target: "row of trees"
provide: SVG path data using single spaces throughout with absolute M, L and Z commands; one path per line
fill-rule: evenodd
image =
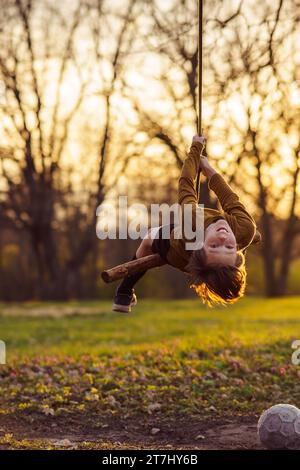
M 4 6 L 0 23 L 1 135 L 0 158 L 1 183 L 0 188 L 0 242 L 1 278 L 9 279 L 10 264 L 4 263 L 5 247 L 13 245 L 27 253 L 22 265 L 28 297 L 57 298 L 94 295 L 99 268 L 107 262 L 107 244 L 100 244 L 95 235 L 97 205 L 125 190 L 133 200 L 174 202 L 176 195 L 176 181 L 197 122 L 197 1 L 177 0 L 164 5 L 156 1 L 130 0 L 113 5 L 103 0 L 77 0 L 61 3 L 37 0 L 3 0 Z M 299 232 L 299 175 L 300 141 L 299 125 L 300 109 L 299 57 L 296 40 L 299 18 L 297 0 L 268 1 L 259 5 L 251 0 L 225 2 L 213 0 L 205 11 L 204 64 L 204 117 L 209 156 L 239 192 L 256 216 L 263 238 L 260 252 L 264 265 L 266 294 L 283 295 L 286 291 L 291 261 L 298 256 L 297 239 Z M 207 205 L 216 205 L 204 180 L 201 189 L 202 201 Z M 120 253 L 115 243 L 111 250 Z M 129 256 L 123 248 L 123 259 Z

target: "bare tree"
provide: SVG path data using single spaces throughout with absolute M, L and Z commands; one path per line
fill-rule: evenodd
M 7 186 L 7 199 L 1 204 L 2 212 L 18 227 L 29 232 L 36 256 L 41 286 L 46 282 L 53 287 L 60 277 L 60 269 L 53 227 L 55 204 L 58 194 L 56 183 L 60 168 L 60 164 L 67 140 L 71 121 L 82 101 L 86 84 L 81 81 L 79 91 L 68 113 L 62 113 L 62 101 L 61 88 L 69 68 L 72 51 L 74 35 L 80 21 L 83 8 L 78 4 L 69 23 L 63 25 L 67 27 L 64 36 L 61 29 L 61 41 L 65 40 L 62 50 L 50 44 L 50 28 L 49 19 L 51 18 L 56 29 L 62 19 L 46 10 L 42 11 L 40 2 L 29 0 L 7 0 L 1 19 L 1 36 L 2 46 L 0 56 L 0 71 L 4 94 L 0 108 L 5 139 L 1 153 L 1 170 Z M 49 68 L 51 60 L 56 61 L 58 73 L 56 81 L 53 103 L 48 104 L 46 95 L 49 78 Z M 44 33 L 42 46 L 39 42 L 39 36 Z M 39 27 L 33 26 L 38 17 L 40 21 Z
M 299 93 L 296 99 L 297 75 L 299 68 L 299 58 L 296 53 L 297 47 L 296 41 L 300 18 L 297 8 L 299 2 L 292 0 L 279 0 L 276 4 L 268 2 L 257 8 L 257 4 L 249 3 L 242 8 L 240 16 L 222 32 L 223 44 L 222 48 L 225 66 L 217 58 L 217 53 L 211 56 L 210 67 L 214 74 L 214 80 L 222 95 L 218 115 L 226 114 L 218 134 L 223 138 L 227 154 L 233 156 L 228 166 L 232 184 L 238 185 L 260 216 L 260 225 L 263 236 L 261 252 L 264 262 L 266 293 L 270 296 L 282 295 L 286 292 L 290 265 L 299 222 L 299 206 L 297 202 L 299 191 L 299 163 L 300 149 L 299 120 L 300 116 Z M 279 224 L 282 233 L 277 233 Z
M 127 142 L 123 140 L 124 153 L 114 156 L 111 150 L 113 132 L 111 100 L 115 92 L 122 63 L 120 53 L 130 41 L 127 31 L 133 20 L 132 11 L 136 1 L 129 2 L 119 30 L 112 31 L 116 49 L 109 56 L 103 52 L 107 46 L 103 32 L 114 12 L 107 10 L 103 1 L 75 1 L 71 11 L 37 0 L 6 0 L 0 33 L 3 46 L 0 55 L 0 72 L 3 85 L 3 94 L 0 109 L 5 137 L 0 154 L 2 180 L 5 184 L 1 199 L 1 218 L 13 224 L 16 229 L 25 230 L 29 234 L 36 257 L 39 274 L 40 295 L 51 297 L 63 297 L 68 294 L 72 295 L 80 283 L 79 272 L 87 257 L 96 246 L 96 208 L 104 199 L 106 193 L 114 184 L 114 177 L 107 178 L 105 171 L 110 162 L 122 171 L 133 152 L 126 154 Z M 99 76 L 97 92 L 101 99 L 97 126 L 99 138 L 96 143 L 98 150 L 97 167 L 89 181 L 89 187 L 81 201 L 79 194 L 83 195 L 70 181 L 67 185 L 68 173 L 63 158 L 72 137 L 71 131 L 74 121 L 83 108 L 85 97 L 94 93 L 92 83 L 97 63 L 101 71 L 110 61 L 111 75 L 104 83 Z M 90 18 L 94 21 L 92 32 L 84 57 L 79 35 L 89 36 Z M 70 94 L 67 89 L 72 82 L 75 90 Z M 93 46 L 94 52 L 92 57 L 88 57 L 89 51 Z M 80 228 L 74 237 L 74 227 Z M 79 168 L 73 168 L 78 174 Z
M 179 173 L 191 133 L 197 130 L 197 32 L 196 3 L 191 0 L 173 2 L 168 8 L 163 3 L 128 0 L 114 9 L 105 0 L 75 0 L 68 12 L 63 5 L 37 0 L 4 0 L 0 24 L 1 135 L 0 160 L 0 226 L 28 237 L 37 262 L 40 290 L 34 294 L 57 298 L 79 294 L 86 278 L 96 277 L 98 255 L 104 244 L 99 244 L 95 234 L 96 208 L 113 192 L 118 193 L 118 178 L 128 169 L 140 178 L 136 188 L 153 197 L 155 191 L 149 182 L 143 186 L 143 172 L 160 164 L 166 169 L 165 179 L 158 182 L 166 186 L 170 198 L 174 197 L 172 185 Z M 231 3 L 213 0 L 205 14 L 204 66 L 204 124 L 208 139 L 208 154 L 243 195 L 259 218 L 264 240 L 261 251 L 264 261 L 268 295 L 282 295 L 285 291 L 296 238 L 299 233 L 299 109 L 297 84 L 299 65 L 295 47 L 299 17 L 297 0 L 268 1 L 260 5 L 251 0 Z M 141 164 L 141 158 L 155 143 L 162 144 L 168 155 L 159 162 L 159 156 L 153 157 L 147 167 Z M 74 143 L 81 151 L 80 164 L 71 163 L 69 146 Z M 215 205 L 204 183 L 201 196 L 206 205 Z M 130 83 L 128 71 L 133 70 L 142 82 L 141 87 Z M 125 102 L 131 105 L 132 114 L 120 109 Z M 279 224 L 283 227 L 279 235 L 273 228 Z M 90 112 L 89 102 L 95 107 Z
M 93 94 L 100 99 L 102 104 L 96 134 L 97 161 L 95 184 L 88 194 L 88 206 L 91 210 L 87 213 L 78 206 L 75 219 L 77 224 L 79 220 L 84 219 L 84 228 L 77 235 L 77 241 L 66 262 L 67 288 L 71 291 L 77 290 L 80 283 L 80 269 L 90 254 L 96 260 L 99 247 L 99 243 L 95 234 L 97 221 L 96 208 L 102 204 L 110 190 L 116 186 L 119 176 L 124 172 L 129 161 L 134 156 L 141 155 L 142 151 L 141 145 L 132 145 L 134 141 L 130 135 L 123 135 L 118 127 L 114 116 L 115 110 L 112 101 L 118 86 L 121 82 L 125 65 L 126 51 L 130 48 L 134 33 L 134 9 L 136 5 L 136 0 L 130 0 L 125 6 L 125 12 L 114 17 L 114 25 L 115 29 L 113 39 L 109 44 L 112 51 L 107 54 L 103 53 L 103 45 L 109 46 L 107 32 L 111 33 L 111 27 L 110 18 L 104 14 L 105 8 L 104 2 L 91 0 L 88 4 L 87 26 L 91 34 L 92 54 L 90 58 L 96 72 L 97 81 L 94 85 Z M 104 67 L 109 62 L 110 66 L 109 75 L 105 74 Z M 122 152 L 120 155 L 118 145 L 113 145 L 116 141 L 122 144 Z M 117 16 L 119 16 L 119 24 L 116 29 Z M 71 239 L 73 234 L 69 232 Z
M 170 105 L 171 111 L 168 115 L 157 106 L 154 112 L 147 110 L 140 99 L 134 97 L 129 86 L 123 85 L 131 98 L 133 106 L 139 118 L 139 130 L 147 133 L 150 141 L 157 140 L 174 156 L 175 163 L 180 171 L 187 147 L 186 138 L 187 129 L 189 128 L 196 132 L 197 126 L 197 97 L 198 75 L 197 2 L 189 1 L 174 1 L 167 10 L 155 2 L 144 2 L 144 15 L 149 19 L 149 29 L 142 36 L 143 47 L 132 52 L 132 57 L 139 54 L 154 55 L 158 56 L 162 65 L 155 75 L 151 69 L 145 76 L 145 81 L 151 77 L 155 86 L 158 82 L 162 90 L 162 94 L 160 98 Z M 210 8 L 205 19 L 206 38 L 210 36 L 208 13 L 211 17 L 211 9 L 216 11 L 214 27 L 218 24 L 220 29 L 230 24 L 240 13 L 241 4 L 235 9 L 226 8 L 225 15 L 220 14 L 220 6 L 222 2 L 210 2 Z M 218 104 L 215 93 L 215 88 L 211 82 L 211 74 L 205 65 L 204 70 L 204 131 L 209 137 L 211 120 L 205 117 L 207 106 L 214 107 Z M 216 200 L 212 199 L 208 187 L 207 181 L 203 180 L 200 188 L 201 192 L 201 201 L 208 207 L 216 207 Z M 204 61 L 208 63 L 213 44 L 206 40 L 204 47 Z
M 296 37 L 299 26 L 299 2 L 295 0 L 279 0 L 275 3 L 270 1 L 260 5 L 252 1 L 242 1 L 232 4 L 216 1 L 210 3 L 205 15 L 204 60 L 204 119 L 208 140 L 208 151 L 222 171 L 226 170 L 229 182 L 243 193 L 251 208 L 260 217 L 260 227 L 263 233 L 261 252 L 264 262 L 266 291 L 268 295 L 281 295 L 286 292 L 289 268 L 292 259 L 294 242 L 299 232 L 299 209 L 298 205 L 299 171 L 299 101 L 295 100 L 299 66 Z M 196 95 L 197 89 L 197 14 L 195 1 L 175 2 L 167 8 L 154 2 L 144 4 L 150 27 L 144 36 L 144 47 L 132 54 L 151 53 L 160 57 L 162 65 L 156 75 L 152 69 L 147 76 L 153 78 L 165 89 L 160 98 L 171 104 L 171 111 L 167 117 L 165 111 L 160 112 L 158 104 L 154 111 L 149 109 L 127 88 L 135 110 L 140 119 L 139 129 L 146 132 L 151 140 L 158 139 L 174 157 L 179 169 L 186 150 L 184 131 L 187 126 L 196 129 L 197 117 Z M 201 198 L 207 206 L 211 205 L 207 186 L 203 184 Z M 283 227 L 280 234 L 274 232 L 277 225 Z M 272 176 L 276 167 L 278 174 L 276 182 Z M 217 143 L 223 154 L 215 150 Z

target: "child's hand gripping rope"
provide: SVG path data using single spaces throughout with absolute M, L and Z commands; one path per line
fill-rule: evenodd
M 206 145 L 206 137 L 202 135 L 198 136 L 200 135 L 194 135 L 193 138 L 193 142 L 199 142 L 203 144 L 204 145 Z
M 217 173 L 215 169 L 211 166 L 207 158 L 206 150 L 205 149 L 206 141 L 206 137 L 202 135 L 196 135 L 194 136 L 193 137 L 193 142 L 199 142 L 204 145 L 204 149 L 202 154 L 200 155 L 201 163 L 201 170 L 204 175 L 208 178 L 210 178 L 216 173 Z

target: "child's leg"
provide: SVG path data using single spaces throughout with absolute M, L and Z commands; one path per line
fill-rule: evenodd
M 153 240 L 159 228 L 159 227 L 154 229 L 150 229 L 144 239 L 143 239 L 132 260 L 147 256 L 153 253 L 151 248 Z M 121 294 L 126 294 L 132 296 L 132 290 L 135 285 L 144 275 L 147 271 L 142 271 L 142 272 L 129 276 L 123 279 L 123 280 L 117 289 L 116 295 Z

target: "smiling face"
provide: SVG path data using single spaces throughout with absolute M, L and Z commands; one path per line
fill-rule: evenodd
M 237 246 L 236 239 L 229 225 L 226 220 L 220 219 L 214 223 L 209 225 L 205 231 L 205 236 L 203 248 L 204 248 L 206 256 L 206 261 L 208 265 L 217 263 L 218 264 L 234 266 L 236 264 L 237 250 Z

